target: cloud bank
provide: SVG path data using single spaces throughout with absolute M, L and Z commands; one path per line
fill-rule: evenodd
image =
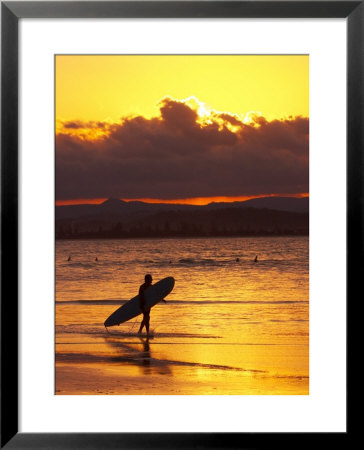
M 198 109 L 183 101 L 165 98 L 160 103 L 160 116 L 149 119 L 141 116 L 123 118 L 119 123 L 74 121 L 62 123 L 56 137 L 56 200 L 80 198 L 157 198 L 170 199 L 200 197 L 275 194 L 291 194 L 308 192 L 308 166 L 309 120 L 303 117 L 291 117 L 287 119 L 268 121 L 262 116 L 251 116 L 248 122 L 234 114 L 211 111 L 203 116 L 199 115 Z

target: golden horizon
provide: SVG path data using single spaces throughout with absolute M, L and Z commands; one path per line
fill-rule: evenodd
M 139 198 L 119 198 L 119 200 L 127 202 L 134 202 L 136 201 L 153 204 L 178 204 L 202 206 L 211 203 L 230 203 L 239 201 L 243 202 L 248 200 L 271 197 L 280 197 L 303 198 L 309 197 L 309 193 L 295 193 L 293 194 L 270 194 L 247 196 L 226 196 L 198 197 L 179 199 Z M 92 199 L 78 199 L 56 200 L 55 205 L 58 206 L 65 206 L 89 204 L 101 204 L 108 200 L 108 198 L 96 198 Z

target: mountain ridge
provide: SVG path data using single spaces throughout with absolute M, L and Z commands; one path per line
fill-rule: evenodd
M 117 199 L 109 199 L 98 205 L 73 205 L 56 207 L 56 238 L 87 238 L 130 237 L 149 237 L 230 235 L 273 234 L 308 234 L 308 198 L 292 198 L 288 197 L 268 198 L 254 199 L 243 202 L 221 203 L 211 203 L 207 205 L 161 204 L 156 204 L 141 202 L 127 202 Z
M 56 220 L 65 218 L 74 219 L 95 214 L 99 215 L 105 212 L 115 214 L 127 212 L 131 213 L 144 210 L 147 212 L 156 211 L 195 210 L 249 207 L 264 209 L 270 209 L 282 211 L 301 212 L 308 212 L 309 198 L 287 197 L 264 197 L 252 199 L 244 201 L 228 202 L 212 202 L 206 205 L 198 205 L 171 203 L 150 203 L 139 201 L 132 201 L 128 202 L 120 199 L 110 198 L 99 204 L 60 205 L 56 206 Z

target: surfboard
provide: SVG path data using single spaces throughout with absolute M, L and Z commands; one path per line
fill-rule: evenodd
M 109 327 L 119 325 L 143 313 L 139 304 L 139 295 L 137 295 L 115 311 L 108 317 L 104 323 L 105 327 Z M 173 289 L 175 281 L 173 277 L 167 277 L 150 286 L 144 293 L 146 308 L 150 309 L 167 296 Z

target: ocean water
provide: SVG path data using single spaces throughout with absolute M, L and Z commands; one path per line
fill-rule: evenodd
M 309 320 L 309 249 L 307 237 L 171 239 L 101 240 L 61 240 L 56 243 L 56 394 L 62 394 L 300 394 L 308 394 L 309 380 L 308 366 Z M 140 317 L 106 331 L 103 325 L 104 320 L 123 303 L 136 295 L 146 273 L 151 273 L 155 282 L 167 276 L 175 277 L 175 286 L 166 303 L 157 304 L 151 311 L 151 335 L 149 339 L 137 335 Z

